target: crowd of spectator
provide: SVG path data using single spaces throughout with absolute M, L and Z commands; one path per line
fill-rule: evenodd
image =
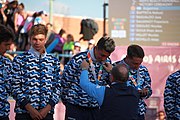
M 46 24 L 44 18 L 48 14 L 44 11 L 38 11 L 33 13 L 29 13 L 25 11 L 25 6 L 23 3 L 19 3 L 17 0 L 9 1 L 7 0 L 1 3 L 0 14 L 0 24 L 2 24 L 8 27 L 12 30 L 16 37 L 16 39 L 15 43 L 17 47 L 17 50 L 24 51 L 24 50 L 28 50 L 30 46 L 29 43 L 28 37 L 28 33 L 32 25 L 39 24 Z
M 59 57 L 57 57 L 61 60 L 61 64 L 64 66 L 69 60 L 72 56 L 78 53 L 83 51 L 81 48 L 81 42 L 78 41 L 80 40 L 74 40 L 73 34 L 71 33 L 67 33 L 63 28 L 59 30 L 59 33 L 56 33 L 53 29 L 53 24 L 49 23 L 46 23 L 45 18 L 47 15 L 46 11 L 42 10 L 32 13 L 28 13 L 25 9 L 25 5 L 17 0 L 10 1 L 6 0 L 1 3 L 0 10 L 0 24 L 2 24 L 6 26 L 12 30 L 15 36 L 15 42 L 11 44 L 11 49 L 8 51 L 11 53 L 6 53 L 6 56 L 12 60 L 16 54 L 11 54 L 12 52 L 19 51 L 25 51 L 29 50 L 30 46 L 29 33 L 29 31 L 33 25 L 40 24 L 41 24 L 45 25 L 48 31 L 47 36 L 47 41 L 45 46 L 46 46 L 48 53 L 51 53 L 60 54 Z M 87 49 L 88 50 L 92 48 L 95 44 L 95 40 L 91 39 L 88 44 Z M 61 54 L 65 54 L 64 56 L 62 55 Z

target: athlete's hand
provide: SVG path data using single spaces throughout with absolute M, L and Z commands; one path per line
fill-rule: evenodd
M 88 70 L 89 68 L 89 63 L 85 60 L 83 60 L 81 64 L 81 68 L 84 69 Z
M 28 103 L 25 107 L 29 112 L 32 119 L 35 120 L 39 120 L 43 119 L 42 115 L 34 108 Z
M 113 66 L 109 63 L 104 63 L 106 64 L 103 64 L 104 69 L 108 72 L 110 72 L 111 71 Z
M 43 118 L 45 118 L 48 113 L 51 109 L 51 106 L 48 104 L 46 107 L 40 110 L 40 113 Z

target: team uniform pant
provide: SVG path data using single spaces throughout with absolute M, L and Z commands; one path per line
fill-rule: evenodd
M 31 114 L 25 113 L 21 114 L 16 114 L 15 119 L 16 120 L 33 120 L 30 115 Z M 47 116 L 42 120 L 53 120 L 53 114 L 47 114 Z
M 71 104 L 67 103 L 66 105 L 66 109 L 65 120 L 97 120 L 99 113 L 100 112 L 99 107 L 95 108 L 84 107 Z
M 0 117 L 0 120 L 9 120 L 9 117 L 7 116 L 3 117 Z

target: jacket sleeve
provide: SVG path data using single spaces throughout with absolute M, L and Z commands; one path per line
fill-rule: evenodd
M 73 83 L 77 84 L 75 83 L 79 83 L 80 69 L 80 65 L 82 61 L 82 58 L 81 58 L 78 60 L 77 60 L 73 57 L 65 66 L 62 76 L 61 80 L 62 90 L 62 99 L 64 103 L 66 100 L 66 98 L 69 93 L 69 88 L 71 88 L 71 84 Z
M 100 106 L 102 105 L 104 98 L 105 90 L 105 86 L 100 86 L 96 84 L 91 83 L 89 80 L 88 75 L 88 71 L 86 70 L 82 70 L 80 77 L 80 86 L 91 96 L 95 98 L 98 102 Z
M 11 72 L 12 68 L 12 62 L 9 60 L 8 59 L 6 65 L 7 65 L 5 70 L 6 70 L 7 75 L 5 75 L 5 81 L 6 85 L 5 83 L 7 91 L 7 92 L 10 97 L 11 93 L 11 88 L 12 90 L 11 86 L 12 76 Z
M 21 105 L 21 107 L 23 107 L 29 102 L 28 99 L 27 95 L 23 92 L 25 88 L 22 85 L 22 81 L 23 77 L 22 72 L 23 68 L 22 65 L 23 67 L 23 62 L 22 62 L 20 57 L 15 57 L 13 61 L 12 76 L 12 95 L 15 100 L 16 100 L 17 104 Z
M 175 83 L 173 81 L 174 78 L 171 76 L 169 77 L 168 78 L 166 82 L 166 85 L 164 93 L 164 106 L 166 114 L 169 119 L 172 119 L 175 113 L 174 110 L 175 112 L 175 101 L 176 103 L 175 99 L 175 95 L 179 94 L 175 91 L 176 87 Z
M 145 67 L 144 75 L 145 73 L 144 78 L 145 79 L 144 82 L 143 88 L 147 88 L 148 90 L 148 94 L 144 97 L 142 97 L 146 99 L 149 98 L 152 94 L 151 82 L 151 78 L 147 68 Z
M 60 76 L 61 78 L 60 71 L 61 73 L 60 66 L 60 62 L 59 64 L 58 59 L 55 63 L 55 67 L 54 80 L 52 82 L 53 91 L 51 92 L 53 92 L 51 96 L 51 100 L 50 98 L 49 103 L 51 106 L 52 107 L 54 107 L 56 103 L 57 104 L 59 102 L 61 93 L 61 80 Z

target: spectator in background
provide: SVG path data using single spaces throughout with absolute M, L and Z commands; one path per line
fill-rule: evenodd
M 6 0 L 1 0 L 0 3 L 0 24 L 1 24 L 5 25 L 5 21 L 7 21 L 3 18 L 6 18 L 4 11 L 4 6 L 6 6 L 7 2 Z
M 166 83 L 164 94 L 164 106 L 167 118 L 167 120 L 180 120 L 180 70 L 177 70 L 177 71 L 168 76 Z
M 130 72 L 129 73 L 129 78 L 128 83 L 127 81 L 128 86 L 132 86 L 136 88 L 139 92 L 140 93 L 139 106 L 138 116 L 138 120 L 144 120 L 145 118 L 146 109 L 146 105 L 144 100 L 150 97 L 152 93 L 151 84 L 151 79 L 147 68 L 141 64 L 143 61 L 144 56 L 144 52 L 141 46 L 137 45 L 130 45 L 129 47 L 128 45 L 127 54 L 126 56 L 123 60 L 115 62 L 114 65 L 120 64 L 124 64 L 128 67 Z
M 95 41 L 96 40 L 92 39 L 88 41 L 88 46 L 87 50 L 91 50 L 95 45 Z
M 47 37 L 46 48 L 54 39 L 55 33 L 53 29 L 53 25 L 51 23 L 47 23 L 46 26 L 47 31 L 48 30 L 47 35 L 46 39 Z
M 97 117 L 99 113 L 99 106 L 98 102 L 94 98 L 90 96 L 80 87 L 79 82 L 80 78 L 81 70 L 80 66 L 83 60 L 87 60 L 91 66 L 89 70 L 89 77 L 90 81 L 99 85 L 107 85 L 109 82 L 109 73 L 101 66 L 106 62 L 111 63 L 111 61 L 109 57 L 112 52 L 113 52 L 115 48 L 115 44 L 114 40 L 109 37 L 102 37 L 94 48 L 88 51 L 82 52 L 73 56 L 73 57 L 65 66 L 62 76 L 61 81 L 62 79 L 62 100 L 66 107 L 66 116 L 65 114 L 66 119 L 87 120 L 95 120 Z
M 46 29 L 49 31 L 53 31 L 53 25 L 51 23 L 47 23 L 46 25 Z
M 46 25 L 46 24 L 45 20 L 44 20 L 47 15 L 46 11 L 39 11 L 41 12 L 37 12 L 37 14 L 34 20 L 34 25 L 39 24 L 41 24 Z
M 56 34 L 56 37 L 60 38 L 59 39 L 58 43 L 53 50 L 52 53 L 56 53 L 55 52 L 59 54 L 62 54 L 64 42 L 66 41 L 66 31 L 63 29 L 62 28 L 59 32 L 59 34 Z M 61 58 L 62 57 L 58 58 L 61 59 Z
M 16 9 L 14 15 L 14 21 L 15 33 L 18 34 L 19 34 L 19 33 L 22 28 L 27 17 L 30 16 L 25 10 L 25 7 L 23 3 L 20 3 Z
M 28 37 L 28 33 L 33 25 L 34 25 L 34 19 L 36 18 L 37 14 L 37 12 L 34 12 L 32 16 L 28 16 L 25 21 L 22 28 L 21 28 L 18 40 L 18 50 L 23 51 L 28 50 L 26 48 L 29 44 Z
M 54 106 L 58 103 L 60 94 L 60 68 L 59 64 L 58 59 L 51 55 L 46 53 L 45 44 L 46 40 L 47 30 L 45 26 L 41 24 L 39 24 L 32 26 L 32 27 L 29 34 L 30 39 L 31 47 L 29 51 L 15 57 L 13 61 L 12 80 L 13 78 L 12 87 L 12 95 L 16 101 L 15 110 L 16 115 L 15 119 L 18 120 L 53 120 Z
M 67 37 L 67 39 L 63 46 L 63 51 L 61 52 L 67 56 L 62 57 L 61 62 L 63 65 L 66 65 L 67 63 L 71 58 L 73 54 L 74 50 L 74 38 L 72 34 L 68 34 Z
M 19 48 L 23 42 L 23 40 L 18 38 L 20 37 L 21 38 L 22 37 L 23 39 L 27 39 L 27 36 L 23 36 L 24 35 L 20 33 L 20 32 L 23 27 L 28 16 L 33 16 L 25 11 L 25 7 L 23 3 L 20 3 L 16 9 L 14 15 L 14 24 L 16 37 L 16 41 L 15 44 L 17 44 L 18 48 L 19 50 Z
M 46 29 L 49 31 L 53 31 L 53 25 L 51 23 L 47 23 L 46 25 Z
M 81 45 L 79 41 L 75 41 L 77 42 L 74 42 L 74 53 L 73 54 L 75 55 L 81 52 Z
M 90 82 L 88 76 L 89 63 L 88 63 L 84 60 L 81 65 L 82 70 L 80 78 L 80 86 L 91 96 L 95 98 L 98 102 L 100 106 L 100 116 L 98 120 L 111 120 L 109 119 L 117 120 L 121 120 L 119 119 L 126 120 L 138 120 L 138 110 L 139 94 L 137 90 L 133 87 L 131 86 L 127 86 L 126 82 L 127 82 L 129 75 L 129 71 L 126 65 L 120 64 L 116 66 L 113 69 L 111 64 L 107 64 L 103 66 L 107 71 L 111 71 L 110 79 L 111 83 L 110 87 L 102 86 L 97 85 Z
M 47 36 L 47 41 L 49 39 L 50 35 L 54 33 L 53 26 L 51 23 L 47 23 L 46 26 L 47 31 L 48 29 Z
M 18 5 L 18 1 L 14 0 L 14 1 L 9 2 L 6 4 L 5 5 L 1 10 L 1 14 L 3 15 L 3 23 L 7 26 L 11 28 L 9 29 L 12 29 L 15 34 L 14 20 L 14 13 Z
M 159 111 L 157 114 L 157 119 L 155 120 L 166 120 L 166 116 L 164 111 Z
M 66 35 L 66 31 L 63 29 L 62 28 L 59 32 L 59 35 L 63 40 L 65 42 L 67 36 Z
M 13 60 L 16 55 L 15 53 L 5 53 L 4 56 L 5 56 L 11 60 L 12 62 Z M 11 43 L 9 50 L 9 52 L 15 52 L 17 47 L 16 48 L 16 44 L 14 43 L 15 42 Z
M 26 51 L 29 50 L 30 46 L 30 44 L 28 38 L 28 33 L 33 25 L 40 24 L 46 25 L 44 24 L 46 24 L 44 20 L 44 17 L 48 15 L 47 14 L 45 11 L 39 11 L 41 12 L 37 12 L 33 13 L 33 14 L 32 16 L 28 16 L 26 19 L 22 28 L 20 31 L 19 42 L 18 50 Z
M 9 78 L 10 78 L 10 73 L 12 66 L 11 62 L 8 58 L 4 57 L 5 52 L 7 51 L 14 40 L 14 36 L 12 32 L 5 26 L 0 24 L 0 120 L 9 120 L 9 119 L 10 105 L 8 101 L 8 96 L 10 95 L 11 91 L 11 82 Z

